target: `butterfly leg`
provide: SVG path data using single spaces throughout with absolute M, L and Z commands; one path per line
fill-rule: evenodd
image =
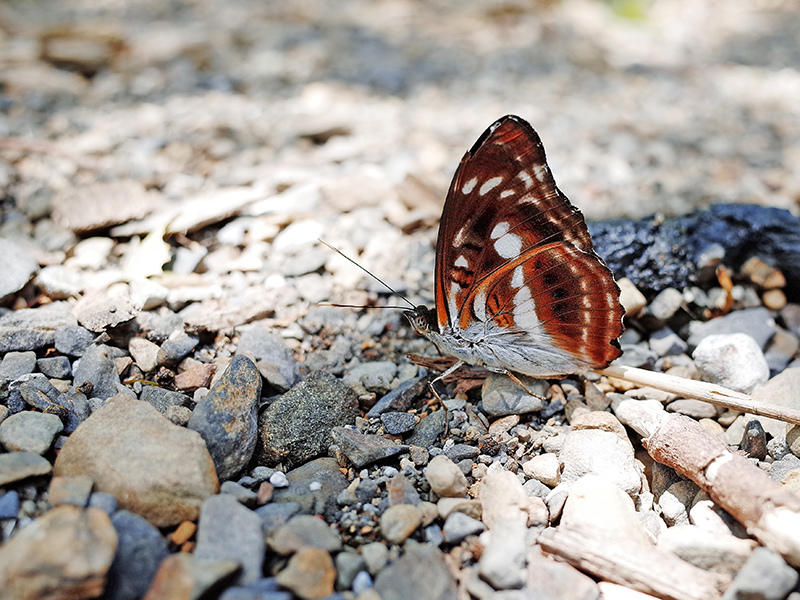
M 547 403 L 547 399 L 537 393 L 534 392 L 524 385 L 522 381 L 515 375 L 511 371 L 503 370 L 502 372 L 509 377 L 513 381 L 522 388 L 530 395 L 535 397 Z
M 435 378 L 428 384 L 431 391 L 434 396 L 445 411 L 445 425 L 444 436 L 447 436 L 449 431 L 449 411 L 443 400 L 435 389 L 435 385 L 434 384 L 448 376 L 454 372 L 465 363 L 461 359 L 459 361 Z

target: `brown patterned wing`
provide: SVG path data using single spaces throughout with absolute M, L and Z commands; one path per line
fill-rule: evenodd
M 488 319 L 503 327 L 515 326 L 517 331 L 534 321 L 523 316 L 527 306 L 537 318 L 535 329 L 558 344 L 581 338 L 599 348 L 586 350 L 593 364 L 605 364 L 619 354 L 618 346 L 608 343 L 620 335 L 622 310 L 618 301 L 618 289 L 609 270 L 595 253 L 583 216 L 557 187 L 547 164 L 544 149 L 538 135 L 528 123 L 518 117 L 509 115 L 491 125 L 462 160 L 449 190 L 443 212 L 437 246 L 436 277 L 436 306 L 440 332 L 450 323 L 464 330 L 471 321 Z M 589 324 L 590 315 L 601 312 L 609 316 L 600 319 L 606 326 Z M 524 299 L 526 289 L 532 298 L 517 310 L 509 298 Z M 595 289 L 582 288 L 581 279 L 592 282 Z

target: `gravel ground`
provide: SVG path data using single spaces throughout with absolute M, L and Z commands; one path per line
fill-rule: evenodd
M 790 2 L 441 2 L 196 2 L 11 2 L 0 7 L 0 251 L 6 262 L 0 288 L 0 582 L 11 598 L 44 598 L 53 587 L 78 598 L 169 598 L 221 594 L 223 598 L 414 598 L 623 598 L 619 585 L 663 598 L 711 598 L 738 593 L 796 600 L 798 555 L 771 541 L 717 489 L 649 458 L 640 441 L 650 435 L 624 402 L 655 399 L 662 414 L 688 417 L 789 494 L 797 494 L 800 471 L 798 428 L 604 377 L 528 383 L 547 403 L 486 372 L 463 373 L 446 388 L 446 411 L 429 397 L 427 371 L 405 358 L 408 353 L 436 356 L 433 346 L 415 335 L 397 312 L 320 307 L 325 300 L 363 305 L 395 302 L 378 283 L 316 241 L 322 237 L 414 301 L 431 303 L 435 235 L 445 191 L 461 156 L 489 124 L 506 113 L 520 114 L 539 131 L 558 185 L 590 220 L 684 214 L 722 202 L 786 209 L 791 224 L 800 198 L 800 11 Z M 638 296 L 630 286 L 622 363 L 715 382 L 787 409 L 797 409 L 799 305 L 780 290 L 794 286 L 768 265 L 707 256 L 695 286 Z M 568 528 L 583 532 L 583 558 L 595 551 L 589 531 L 603 530 L 600 558 L 620 557 L 607 572 L 569 555 Z M 651 566 L 682 574 L 671 589 Z M 645 569 L 631 566 L 636 555 L 651 562 Z

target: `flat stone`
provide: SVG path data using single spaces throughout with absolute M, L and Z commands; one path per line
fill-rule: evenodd
M 84 476 L 65 477 L 57 476 L 51 479 L 48 491 L 48 500 L 54 506 L 65 504 L 69 504 L 84 507 L 88 505 L 93 486 L 93 482 L 90 477 Z
M 488 376 L 483 385 L 481 392 L 482 403 L 486 414 L 492 417 L 496 417 L 514 414 L 522 414 L 541 410 L 544 405 L 542 398 L 528 394 L 520 385 L 504 374 L 493 373 Z M 525 376 L 520 376 L 520 380 L 528 389 L 543 397 L 547 390 L 547 382 L 543 380 Z
M 252 361 L 245 356 L 237 355 L 231 361 L 227 369 L 205 397 L 197 403 L 188 424 L 188 428 L 197 431 L 203 439 L 216 466 L 218 478 L 222 480 L 231 479 L 244 469 L 251 458 L 255 449 L 258 435 L 257 429 L 258 409 L 261 393 L 261 377 Z
M 343 547 L 339 535 L 330 528 L 323 520 L 311 515 L 299 515 L 292 518 L 284 525 L 276 530 L 269 536 L 268 541 L 269 547 L 280 555 L 289 555 L 304 547 L 314 547 L 321 548 L 329 552 L 337 552 Z
M 38 308 L 11 311 L 0 317 L 0 352 L 36 350 L 54 343 L 56 332 L 59 328 L 77 325 L 70 306 L 64 302 L 55 302 Z
M 588 474 L 598 475 L 612 482 L 630 495 L 638 493 L 641 487 L 641 478 L 635 464 L 633 448 L 628 440 L 621 439 L 617 434 L 597 429 L 574 430 L 567 435 L 559 456 L 562 467 L 561 482 L 571 483 Z
M 313 460 L 287 473 L 288 487 L 274 489 L 273 502 L 288 502 L 297 503 L 300 507 L 300 511 L 306 514 L 322 514 L 330 517 L 337 511 L 336 499 L 339 493 L 347 487 L 349 482 L 341 472 L 338 462 L 333 458 L 326 457 Z
M 50 510 L 0 546 L 0 588 L 7 598 L 51 598 L 54 590 L 58 590 L 59 598 L 94 598 L 102 595 L 108 570 L 112 562 L 117 546 L 117 535 L 106 513 L 99 509 L 61 505 Z
M 353 464 L 357 468 L 409 451 L 406 445 L 399 445 L 378 435 L 363 434 L 351 429 L 340 427 L 334 427 L 331 431 L 332 438 L 342 452 Z
M 71 356 L 82 356 L 86 349 L 92 345 L 96 335 L 84 327 L 77 325 L 66 325 L 58 328 L 55 332 L 54 346 L 58 351 Z
M 412 431 L 414 427 L 416 419 L 414 415 L 406 412 L 385 412 L 379 417 L 388 434 L 399 435 Z
M 159 365 L 158 359 L 159 347 L 158 345 L 142 337 L 132 337 L 127 345 L 131 356 L 141 370 L 146 373 L 154 371 Z
M 61 420 L 56 415 L 27 411 L 23 411 L 7 418 L 0 425 L 0 443 L 9 451 L 27 452 L 42 455 L 50 448 L 56 435 L 64 429 Z
M 22 376 L 33 372 L 37 364 L 36 353 L 32 351 L 26 351 L 22 352 L 7 352 L 0 363 L 0 380 L 15 380 Z
M 261 519 L 257 514 L 243 506 L 231 496 L 227 495 L 210 496 L 203 504 L 198 525 L 197 546 L 194 555 L 199 560 L 206 560 L 215 562 L 233 560 L 241 565 L 242 571 L 235 581 L 239 584 L 248 584 L 261 579 L 266 547 L 261 528 Z
M 302 464 L 325 453 L 332 442 L 332 428 L 354 423 L 359 412 L 357 395 L 349 386 L 330 374 L 322 372 L 314 372 L 309 377 L 276 400 L 260 414 L 258 422 L 262 446 L 256 450 L 256 459 L 259 464 L 274 465 L 281 463 L 292 465 Z
M 26 452 L 8 452 L 6 453 L 0 453 L 0 486 L 19 481 L 32 477 L 46 475 L 52 471 L 52 467 L 48 460 L 37 454 Z
M 422 418 L 416 426 L 413 433 L 406 441 L 409 446 L 417 446 L 423 448 L 427 448 L 433 445 L 439 437 L 445 430 L 447 416 L 444 410 L 438 410 L 431 413 L 426 417 Z
M 693 525 L 686 524 L 667 528 L 659 534 L 657 547 L 673 553 L 682 559 L 704 570 L 735 576 L 741 569 L 757 544 L 754 540 L 739 538 L 728 532 L 712 531 Z
M 736 576 L 723 596 L 723 600 L 736 600 L 740 598 L 757 598 L 761 600 L 780 600 L 786 597 L 795 586 L 798 580 L 798 572 L 788 565 L 781 556 L 764 547 L 757 547 L 753 551 L 745 564 Z
M 140 396 L 140 400 L 147 402 L 155 407 L 161 413 L 165 415 L 170 407 L 188 407 L 191 402 L 191 398 L 185 394 L 162 388 L 152 385 L 143 386 Z
M 39 369 L 46 377 L 57 379 L 66 379 L 71 377 L 72 373 L 72 368 L 69 359 L 65 356 L 52 356 L 38 359 L 36 362 Z
M 390 385 L 394 378 L 397 372 L 397 366 L 394 362 L 388 361 L 374 361 L 360 364 L 346 372 L 344 380 L 347 383 L 359 384 L 369 391 L 373 391 L 379 393 L 385 393 L 390 389 Z
M 101 332 L 128 322 L 135 318 L 142 306 L 132 297 L 130 287 L 124 283 L 116 283 L 104 289 L 92 290 L 87 291 L 74 307 L 74 312 L 80 325 L 93 332 Z
M 157 355 L 157 362 L 160 364 L 172 365 L 177 364 L 184 358 L 190 354 L 199 344 L 199 338 L 194 336 L 190 336 L 181 331 L 177 334 L 170 337 L 162 343 Z
M 218 491 L 218 484 L 213 462 L 202 439 L 196 432 L 173 425 L 148 403 L 119 395 L 112 398 L 78 427 L 65 443 L 56 461 L 55 475 L 87 475 L 93 479 L 97 490 L 114 493 L 121 507 L 141 515 L 157 527 L 166 527 L 197 518 L 204 499 Z

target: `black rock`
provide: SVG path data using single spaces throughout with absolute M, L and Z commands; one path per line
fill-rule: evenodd
M 388 433 L 394 435 L 400 435 L 413 430 L 415 422 L 415 416 L 412 414 L 404 412 L 388 412 L 381 414 L 381 421 Z
M 637 221 L 619 220 L 593 223 L 589 225 L 596 250 L 605 260 L 617 278 L 628 277 L 644 293 L 654 293 L 669 287 L 683 289 L 696 281 L 701 255 L 714 243 L 725 249 L 724 264 L 735 269 L 753 255 L 783 271 L 788 284 L 785 290 L 790 301 L 800 299 L 800 220 L 787 210 L 751 205 L 729 204 L 716 204 L 705 210 L 681 217 L 665 219 L 654 217 Z

